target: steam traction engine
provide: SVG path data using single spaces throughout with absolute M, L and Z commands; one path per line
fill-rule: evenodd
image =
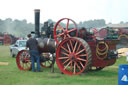
M 41 45 L 40 46 L 41 53 L 48 52 L 52 54 L 52 56 L 55 51 L 56 53 L 56 61 L 57 65 L 61 71 L 62 72 L 65 74 L 70 75 L 77 75 L 83 72 L 87 71 L 91 71 L 100 70 L 107 66 L 113 65 L 116 61 L 116 58 L 117 54 L 115 50 L 118 40 L 113 39 L 102 40 L 98 40 L 93 33 L 86 31 L 86 29 L 79 29 L 78 31 L 76 23 L 72 20 L 68 18 L 63 18 L 56 23 L 54 29 L 54 40 L 50 39 L 55 43 L 51 45 L 44 43 L 45 40 L 40 37 L 38 40 Z M 30 56 L 26 56 L 24 52 L 28 52 L 26 51 L 21 51 L 17 57 L 17 63 L 18 67 L 22 70 L 29 70 L 31 66 Z M 57 49 L 51 49 L 56 47 L 55 42 L 56 40 L 57 45 Z M 49 60 L 50 59 L 46 59 L 45 61 L 42 60 L 41 62 L 45 62 Z M 48 49 L 47 46 L 50 46 Z M 62 23 L 66 23 L 66 25 L 64 24 Z M 49 38 L 45 38 L 46 40 Z M 35 11 L 38 12 L 40 11 Z M 37 34 L 39 34 L 38 32 Z M 47 42 L 48 44 L 48 41 Z M 53 58 L 54 60 L 54 57 Z

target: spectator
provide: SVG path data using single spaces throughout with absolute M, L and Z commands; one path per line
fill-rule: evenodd
M 29 33 L 27 37 L 29 38 L 27 41 L 26 45 L 26 49 L 29 48 L 29 52 L 31 57 L 32 67 L 32 71 L 35 72 L 36 71 L 35 68 L 35 60 L 37 63 L 37 72 L 40 72 L 40 60 L 38 48 L 38 43 L 36 39 L 31 37 L 33 36 L 30 34 Z

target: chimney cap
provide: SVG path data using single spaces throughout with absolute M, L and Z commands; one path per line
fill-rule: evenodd
M 40 12 L 40 9 L 36 9 L 33 11 L 37 12 Z

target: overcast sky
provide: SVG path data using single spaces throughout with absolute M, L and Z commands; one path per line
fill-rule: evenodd
M 42 23 L 47 20 L 50 19 L 57 21 L 62 18 L 70 18 L 77 22 L 90 20 L 99 19 L 105 19 L 106 21 L 106 23 L 112 22 L 113 23 L 118 23 L 121 21 L 128 22 L 128 0 L 0 0 L 0 19 L 5 20 L 3 19 L 9 18 L 23 20 L 23 19 L 27 19 L 28 22 L 34 22 L 34 9 L 40 9 L 41 11 L 40 15 L 41 17 L 40 22 Z

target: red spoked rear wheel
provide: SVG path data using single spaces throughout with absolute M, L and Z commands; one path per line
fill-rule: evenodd
M 56 52 L 56 62 L 59 68 L 64 74 L 71 75 L 77 75 L 83 72 L 83 71 L 88 69 L 91 64 L 91 50 L 89 46 L 85 40 L 78 38 L 69 38 L 64 40 L 59 44 L 59 45 Z
M 31 69 L 31 61 L 29 52 L 27 50 L 23 50 L 19 52 L 16 58 L 16 62 L 19 69 L 25 71 L 27 71 Z
M 56 24 L 54 28 L 54 38 L 56 41 L 58 45 L 62 40 L 67 38 L 74 37 L 78 36 L 77 26 L 75 22 L 76 21 L 71 20 L 73 19 L 66 18 L 62 18 L 64 19 L 59 20 Z M 66 23 L 66 25 L 63 24 Z

